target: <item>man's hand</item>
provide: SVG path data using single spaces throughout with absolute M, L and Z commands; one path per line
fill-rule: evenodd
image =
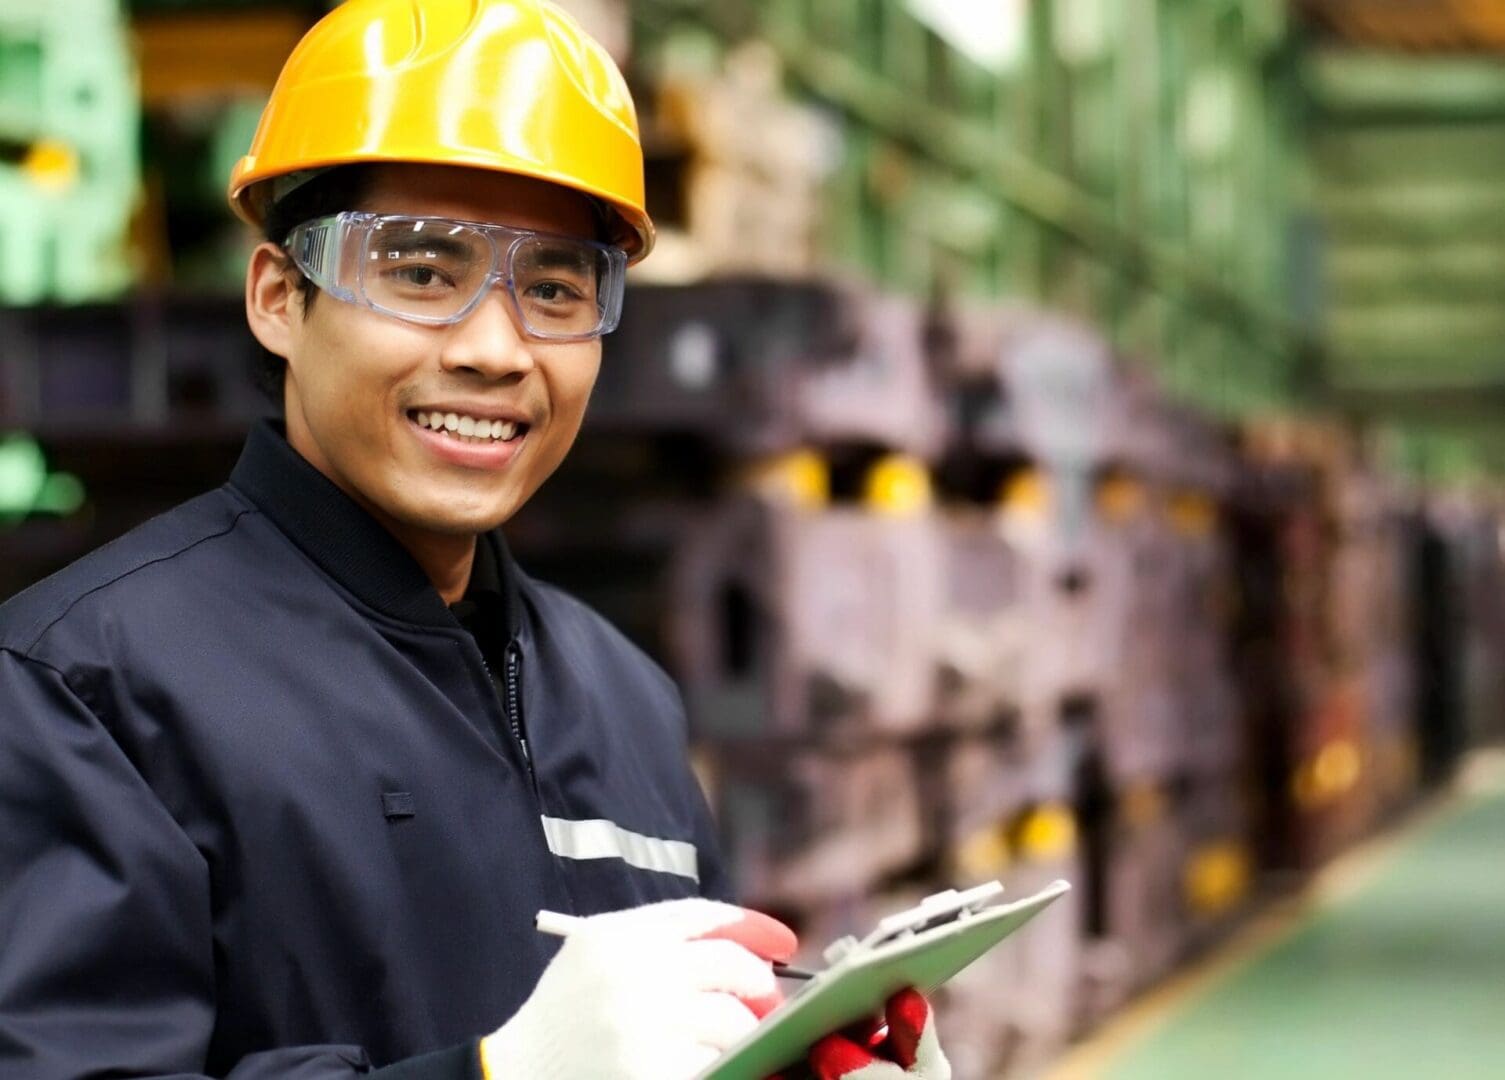
M 841 1034 L 833 1034 L 819 1041 L 810 1051 L 809 1064 L 817 1080 L 902 1080 L 907 1077 L 922 1080 L 951 1080 L 951 1067 L 938 1043 L 932 1011 L 927 1000 L 914 989 L 905 989 L 891 997 L 885 1007 L 889 1035 L 879 1046 L 870 1049 Z
M 701 899 L 682 899 L 586 918 L 569 936 L 515 1016 L 480 1044 L 486 1080 L 690 1080 L 756 1025 L 781 1000 L 769 960 L 787 960 L 796 947 L 793 933 L 777 921 L 732 905 Z

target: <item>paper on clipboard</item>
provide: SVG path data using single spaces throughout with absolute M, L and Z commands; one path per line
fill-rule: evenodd
M 911 985 L 926 995 L 1019 928 L 1070 889 L 1068 882 L 1058 880 L 1032 896 L 1008 903 L 990 904 L 1003 890 L 996 882 L 962 893 L 951 891 L 931 897 L 917 907 L 882 920 L 877 929 L 860 941 L 845 939 L 827 951 L 831 964 L 771 1013 L 756 1028 L 699 1076 L 696 1080 L 761 1080 L 803 1060 L 808 1047 L 825 1035 L 880 1012 L 889 995 Z

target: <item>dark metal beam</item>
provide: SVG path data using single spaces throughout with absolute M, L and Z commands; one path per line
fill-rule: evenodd
M 1505 379 L 1487 382 L 1456 385 L 1417 385 L 1409 387 L 1376 387 L 1357 385 L 1328 385 L 1321 394 L 1325 404 L 1353 415 L 1409 421 L 1471 421 L 1475 423 L 1505 426 Z
M 1327 119 L 1396 122 L 1423 118 L 1453 122 L 1505 119 L 1505 69 L 1495 57 L 1417 55 L 1398 52 L 1347 48 L 1323 48 L 1310 53 L 1303 63 L 1302 76 L 1314 105 Z

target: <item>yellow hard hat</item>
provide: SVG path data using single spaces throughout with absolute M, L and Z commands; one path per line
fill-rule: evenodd
M 546 0 L 348 0 L 320 20 L 301 40 L 283 67 L 247 153 L 233 169 L 228 191 L 231 208 L 244 220 L 259 227 L 283 186 L 312 170 L 360 162 L 410 162 L 464 166 L 516 174 L 565 186 L 596 198 L 608 211 L 614 237 L 635 263 L 653 247 L 654 229 L 645 209 L 643 158 L 635 110 L 624 79 L 608 54 L 567 15 Z

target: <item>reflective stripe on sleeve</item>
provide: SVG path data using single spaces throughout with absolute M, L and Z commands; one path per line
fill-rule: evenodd
M 541 820 L 549 848 L 556 856 L 581 860 L 607 858 L 619 858 L 636 868 L 675 874 L 699 881 L 697 851 L 692 843 L 652 837 L 630 831 L 606 819 L 572 820 L 543 816 Z

